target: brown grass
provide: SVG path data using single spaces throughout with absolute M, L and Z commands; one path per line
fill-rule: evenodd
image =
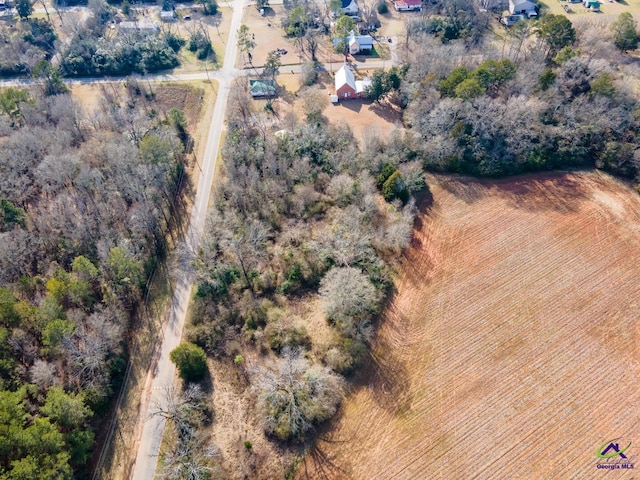
M 181 65 L 173 71 L 177 74 L 204 70 L 204 61 L 197 60 L 195 54 L 189 51 L 188 48 L 188 42 L 192 32 L 197 31 L 202 27 L 206 28 L 213 47 L 216 53 L 216 59 L 215 66 L 208 60 L 208 70 L 223 65 L 227 39 L 229 38 L 232 14 L 232 9 L 225 7 L 219 7 L 218 12 L 215 16 L 205 16 L 200 9 L 194 8 L 182 8 L 177 10 L 178 19 L 164 26 L 185 39 L 187 43 L 181 50 L 179 54 Z M 181 18 L 186 15 L 190 15 L 191 19 L 186 21 Z M 160 24 L 160 20 L 155 20 Z
M 288 14 L 283 5 L 274 5 L 266 9 L 264 18 L 260 14 L 253 3 L 245 8 L 242 23 L 249 27 L 249 33 L 255 36 L 255 47 L 251 52 L 253 65 L 257 67 L 264 65 L 269 52 L 281 47 L 289 52 L 285 55 L 281 56 L 281 62 L 283 66 L 300 63 L 302 58 L 299 54 L 298 50 L 294 45 L 293 40 L 286 37 L 284 31 L 281 26 L 281 22 Z M 236 68 L 243 68 L 242 54 L 238 50 L 238 57 L 236 61 Z M 245 67 L 250 67 L 248 61 Z
M 640 268 L 640 198 L 632 189 L 601 173 L 573 173 L 538 175 L 498 181 L 486 181 L 438 176 L 429 177 L 434 202 L 420 214 L 411 248 L 406 253 L 396 282 L 397 290 L 386 311 L 374 346 L 372 368 L 346 401 L 340 417 L 319 442 L 298 472 L 298 478 L 359 479 L 485 479 L 600 478 L 595 451 L 604 442 L 613 438 L 636 442 L 640 432 L 639 343 L 640 283 L 636 275 Z M 618 470 L 615 478 L 637 478 L 632 471 Z
M 566 16 L 573 21 L 585 17 L 596 21 L 605 19 L 608 22 L 613 21 L 621 12 L 628 12 L 635 16 L 640 13 L 640 2 L 633 0 L 618 1 L 610 2 L 606 0 L 601 0 L 601 12 L 593 12 L 585 8 L 582 3 L 571 4 L 567 2 L 561 2 L 557 0 L 543 0 L 540 2 L 542 13 L 546 13 L 561 14 Z M 568 5 L 573 12 L 567 14 L 563 8 L 563 5 Z
M 321 74 L 317 83 L 310 87 L 301 87 L 300 75 L 287 73 L 287 69 L 280 69 L 284 72 L 278 76 L 278 83 L 282 88 L 278 97 L 274 102 L 274 107 L 282 118 L 289 114 L 304 120 L 308 106 L 304 103 L 310 103 L 321 108 L 323 117 L 332 125 L 348 125 L 361 147 L 373 136 L 387 138 L 393 133 L 402 129 L 401 114 L 399 110 L 387 102 L 378 103 L 367 100 L 345 100 L 335 104 L 330 103 L 330 94 L 335 93 L 333 76 L 328 73 Z M 359 77 L 371 75 L 372 71 L 360 68 L 357 73 Z M 253 100 L 258 110 L 262 109 L 266 100 Z

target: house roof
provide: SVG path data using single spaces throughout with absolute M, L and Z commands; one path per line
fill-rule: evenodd
M 405 5 L 411 7 L 417 6 L 421 6 L 422 4 L 422 0 L 398 0 L 394 3 L 396 3 L 396 5 Z
M 335 77 L 335 89 L 336 91 L 340 88 L 346 85 L 350 86 L 356 92 L 356 84 L 355 77 L 351 69 L 346 66 L 346 64 L 342 64 L 344 65 L 336 72 Z
M 157 31 L 159 28 L 157 24 L 153 22 L 144 20 L 138 21 L 122 21 L 118 25 L 120 29 L 129 30 L 152 31 Z
M 360 48 L 371 48 L 373 45 L 373 38 L 369 35 L 355 35 L 355 33 L 352 29 L 349 34 L 349 45 L 351 45 L 354 40 L 359 44 Z
M 527 0 L 509 0 L 509 4 L 512 10 L 515 9 L 519 11 L 520 10 L 535 9 L 535 3 L 531 1 Z
M 275 95 L 277 92 L 277 87 L 274 81 L 269 79 L 254 79 L 250 81 L 250 92 L 252 96 L 266 96 Z
M 356 93 L 364 93 L 367 87 L 370 87 L 372 82 L 370 78 L 366 77 L 362 79 L 364 80 L 356 80 L 355 85 L 356 83 Z

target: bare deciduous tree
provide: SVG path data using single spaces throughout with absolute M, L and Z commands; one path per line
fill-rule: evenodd
M 41 390 L 45 390 L 51 386 L 60 384 L 60 379 L 57 377 L 55 365 L 44 360 L 39 359 L 34 362 L 29 371 L 31 382 L 38 386 Z
M 267 433 L 283 440 L 290 439 L 302 441 L 315 425 L 331 417 L 335 412 L 342 398 L 343 392 L 343 380 L 326 367 L 310 364 L 308 360 L 300 356 L 297 351 L 285 348 L 282 357 L 269 367 L 259 367 L 254 373 L 257 379 L 256 388 L 259 394 L 259 401 L 264 417 L 264 428 Z
M 210 440 L 197 431 L 205 417 L 207 396 L 198 384 L 190 384 L 185 391 L 180 392 L 175 386 L 166 388 L 162 401 L 155 405 L 152 415 L 162 417 L 169 421 L 177 437 L 170 447 L 163 450 L 164 461 L 159 476 L 166 480 L 209 480 L 217 477 L 218 470 L 215 465 L 215 460 L 219 455 L 219 451 L 216 446 L 209 444 Z
M 351 267 L 333 267 L 321 281 L 319 292 L 321 297 L 323 310 L 328 320 L 337 323 L 358 322 L 367 320 L 378 311 L 379 294 L 367 276 L 358 269 Z

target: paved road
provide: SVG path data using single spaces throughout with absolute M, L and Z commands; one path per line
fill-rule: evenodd
M 225 67 L 221 70 L 205 72 L 154 74 L 143 75 L 133 74 L 129 77 L 152 82 L 189 81 L 213 79 L 219 81 L 244 76 L 255 76 L 261 74 L 263 69 L 261 67 L 240 69 L 225 71 Z M 124 82 L 127 77 L 99 77 L 63 78 L 65 84 L 70 85 L 103 84 L 118 82 Z M 373 69 L 389 67 L 401 63 L 395 58 L 387 61 L 377 60 L 351 61 L 352 66 L 358 69 Z M 29 78 L 0 79 L 0 88 L 11 87 L 27 87 L 37 83 Z M 284 74 L 290 73 L 301 74 L 301 65 L 295 65 L 285 65 L 280 68 L 280 72 Z M 322 70 L 336 72 L 342 64 L 337 61 L 330 64 L 325 64 L 318 67 Z
M 145 386 L 139 422 L 144 422 L 142 428 L 138 428 L 139 436 L 136 444 L 137 454 L 130 479 L 136 480 L 150 480 L 154 478 L 165 422 L 158 416 L 151 416 L 154 410 L 165 402 L 164 391 L 173 385 L 175 377 L 175 368 L 169 358 L 169 354 L 180 342 L 184 325 L 192 287 L 192 279 L 185 276 L 178 280 L 175 290 L 169 319 L 164 331 L 157 368 L 150 372 Z M 195 202 L 192 212 L 186 240 L 188 248 L 181 249 L 186 252 L 195 252 L 200 244 L 203 232 L 216 162 L 220 144 L 227 104 L 232 80 L 237 74 L 234 68 L 237 51 L 237 42 L 236 33 L 241 24 L 242 13 L 246 0 L 235 0 L 233 13 L 223 68 L 215 76 L 219 82 L 219 88 L 207 140 L 205 154 L 202 164 L 202 173 L 198 184 Z M 180 261 L 189 262 L 188 253 Z M 181 74 L 180 79 L 185 79 Z

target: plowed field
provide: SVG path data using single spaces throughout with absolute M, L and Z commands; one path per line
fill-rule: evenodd
M 371 369 L 365 381 L 345 400 L 341 416 L 325 433 L 299 470 L 298 479 L 555 479 L 640 478 L 640 459 L 634 470 L 605 471 L 597 468 L 596 449 L 606 441 L 620 437 L 631 462 L 640 458 L 640 195 L 609 176 L 597 173 L 572 173 L 529 176 L 493 182 L 440 176 L 429 178 L 434 201 L 419 217 L 411 247 L 406 251 L 396 283 L 397 289 L 379 326 Z

